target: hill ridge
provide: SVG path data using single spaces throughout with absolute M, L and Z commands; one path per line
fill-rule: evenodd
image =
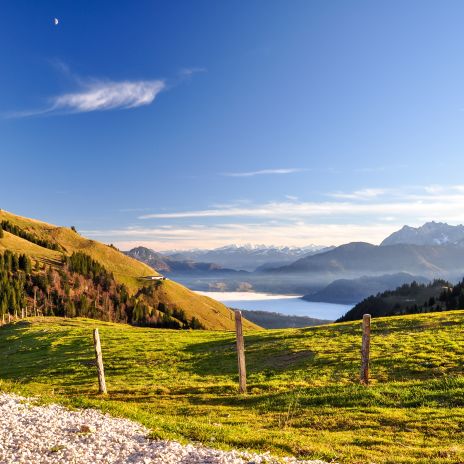
M 74 253 L 84 253 L 99 263 L 114 276 L 116 283 L 125 285 L 131 295 L 136 295 L 140 288 L 146 285 L 140 278 L 147 275 L 159 275 L 156 271 L 149 266 L 137 260 L 126 255 L 112 246 L 85 238 L 70 228 L 54 225 L 35 219 L 31 219 L 8 212 L 0 209 L 0 221 L 8 221 L 22 230 L 30 234 L 34 234 L 38 239 L 51 241 L 62 247 L 62 251 L 46 248 L 6 231 L 0 239 L 0 254 L 8 250 L 18 254 L 26 254 L 34 263 L 38 262 L 42 267 L 41 272 L 45 272 L 42 266 L 51 266 L 58 270 L 62 268 L 63 258 Z M 203 327 L 211 329 L 234 330 L 234 320 L 232 311 L 222 304 L 210 298 L 200 295 L 173 281 L 167 280 L 157 287 L 155 301 L 171 310 L 177 308 L 183 310 L 189 319 L 193 317 L 197 318 Z M 258 328 L 255 324 L 245 320 L 244 325 L 245 329 Z

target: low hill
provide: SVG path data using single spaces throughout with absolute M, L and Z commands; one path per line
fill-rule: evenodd
M 139 246 L 123 253 L 148 265 L 159 272 L 167 274 L 178 275 L 183 275 L 194 276 L 199 275 L 203 276 L 232 274 L 230 275 L 238 275 L 247 274 L 247 271 L 238 271 L 226 268 L 216 264 L 207 262 L 198 262 L 191 260 L 176 260 L 168 256 L 156 252 L 148 248 Z
M 275 312 L 252 310 L 242 310 L 242 314 L 249 320 L 264 328 L 269 329 L 298 328 L 328 324 L 333 321 L 319 319 L 303 316 L 288 315 Z
M 341 322 L 361 319 L 364 313 L 368 313 L 375 317 L 434 312 L 464 307 L 464 281 L 454 286 L 449 282 L 442 280 L 435 280 L 428 284 L 420 284 L 415 281 L 409 284 L 405 284 L 393 290 L 387 291 L 370 296 L 359 303 L 338 320 Z
M 425 278 L 411 275 L 407 273 L 397 273 L 378 276 L 365 276 L 355 279 L 337 279 L 321 290 L 303 297 L 304 300 L 316 302 L 325 302 L 341 304 L 356 304 L 369 296 L 383 291 L 397 288 L 401 285 L 415 281 L 421 283 L 427 283 L 429 280 Z
M 0 238 L 0 252 L 7 250 L 19 254 L 24 254 L 32 260 L 32 273 L 45 274 L 48 267 L 60 274 L 63 267 L 63 259 L 75 253 L 83 253 L 103 266 L 114 278 L 113 292 L 108 297 L 120 298 L 115 285 L 124 285 L 130 295 L 140 298 L 139 291 L 150 284 L 140 279 L 148 275 L 157 276 L 156 271 L 149 266 L 124 254 L 115 248 L 83 237 L 71 228 L 60 227 L 40 221 L 18 216 L 0 209 L 0 221 L 3 231 L 3 238 Z M 230 330 L 234 328 L 233 313 L 221 303 L 195 293 L 170 279 L 153 286 L 149 302 L 144 296 L 143 303 L 154 306 L 152 310 L 154 318 L 160 316 L 157 311 L 166 309 L 170 313 L 174 310 L 182 310 L 188 319 L 196 318 L 203 327 L 211 329 L 223 329 Z M 245 328 L 257 328 L 254 324 L 245 321 Z
M 150 329 L 83 319 L 37 318 L 0 327 L 0 388 L 76 407 L 95 407 L 116 415 L 139 421 L 149 428 L 154 438 L 199 442 L 212 447 L 249 449 L 346 464 L 375 463 L 448 464 L 464 462 L 464 380 L 462 366 L 464 355 L 464 310 L 388 318 L 373 319 L 371 343 L 371 386 L 359 386 L 361 323 L 353 322 L 300 329 L 258 331 L 247 333 L 245 339 L 249 395 L 238 395 L 237 366 L 234 333 L 221 331 L 182 331 Z M 99 395 L 92 340 L 92 330 L 99 327 L 108 391 L 107 397 Z

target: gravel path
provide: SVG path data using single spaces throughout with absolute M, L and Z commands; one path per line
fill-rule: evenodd
M 218 464 L 272 464 L 283 463 L 327 464 L 320 461 L 298 461 L 293 458 L 276 459 L 267 454 L 256 455 L 234 451 L 227 452 L 191 445 L 185 446 L 173 441 L 158 441 L 146 439 L 148 430 L 137 424 L 125 419 L 114 418 L 92 409 L 71 411 L 57 405 L 35 406 L 30 400 L 14 395 L 0 393 L 0 464 L 24 463 L 33 464 L 55 463 L 84 464 L 113 464 L 130 463 L 153 464 L 195 464 L 199 463 Z

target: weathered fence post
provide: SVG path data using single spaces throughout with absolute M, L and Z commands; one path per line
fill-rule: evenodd
M 362 338 L 361 361 L 361 365 L 360 380 L 362 384 L 367 385 L 369 384 L 369 369 L 370 347 L 371 321 L 371 314 L 364 314 L 363 316 L 362 327 L 363 331 Z
M 246 379 L 246 372 L 245 349 L 242 325 L 242 318 L 241 311 L 237 310 L 235 312 L 236 342 L 237 354 L 238 362 L 239 384 L 239 389 L 240 393 L 244 394 L 247 392 Z
M 8 323 L 11 323 L 11 315 L 12 314 L 8 313 Z
M 93 332 L 94 345 L 95 351 L 96 360 L 98 375 L 99 387 L 99 391 L 102 395 L 107 393 L 105 378 L 103 362 L 101 348 L 99 332 L 97 327 Z
M 37 317 L 37 313 L 36 300 L 36 292 L 37 288 L 35 286 L 34 288 L 34 293 L 33 306 L 34 316 Z

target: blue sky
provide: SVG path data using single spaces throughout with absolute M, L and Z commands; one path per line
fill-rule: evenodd
M 259 243 L 283 245 L 336 244 L 360 239 L 376 243 L 403 224 L 418 225 L 428 220 L 442 220 L 454 224 L 464 221 L 464 129 L 464 42 L 462 32 L 464 5 L 461 1 L 438 2 L 434 1 L 250 1 L 246 2 L 188 1 L 2 1 L 0 20 L 0 152 L 1 167 L 0 208 L 63 225 L 75 225 L 84 235 L 127 248 L 140 243 L 159 249 L 220 246 L 229 243 Z

